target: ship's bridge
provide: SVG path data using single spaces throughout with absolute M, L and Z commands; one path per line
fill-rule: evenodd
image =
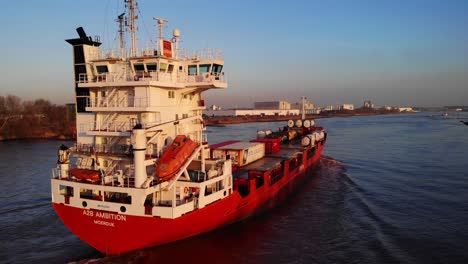
M 94 53 L 90 54 L 90 58 L 89 62 L 90 70 L 85 73 L 80 73 L 78 80 L 78 86 L 84 88 L 119 86 L 151 86 L 185 88 L 189 87 L 210 88 L 226 88 L 227 84 L 226 77 L 223 71 L 224 62 L 222 51 L 211 49 L 207 49 L 200 51 L 179 51 L 176 58 L 167 57 L 159 54 L 157 50 L 144 50 L 138 53 L 137 56 L 123 60 L 121 57 L 115 56 L 116 52 L 97 49 Z

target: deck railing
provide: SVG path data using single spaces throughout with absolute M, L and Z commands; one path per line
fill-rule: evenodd
M 129 108 L 144 107 L 151 107 L 150 101 L 151 102 L 149 97 L 142 97 L 126 96 L 120 97 L 122 96 L 113 96 L 112 98 L 106 97 L 95 98 L 87 97 L 87 107 L 125 107 Z
M 82 132 L 94 131 L 111 132 L 124 132 L 131 131 L 132 127 L 129 122 L 110 122 L 106 124 L 104 123 L 92 122 L 88 122 L 90 123 L 83 123 L 79 125 L 80 129 L 79 131 Z
M 78 81 L 80 83 L 105 83 L 124 82 L 122 81 L 131 82 L 150 81 L 169 82 L 173 82 L 191 84 L 197 84 L 222 83 L 226 83 L 226 77 L 224 73 L 205 73 L 198 75 L 185 75 L 187 74 L 180 75 L 177 73 L 151 72 L 139 73 L 125 76 L 121 73 L 110 72 L 108 73 L 101 73 L 95 76 L 84 73 L 80 73 Z
M 211 48 L 205 48 L 207 49 L 195 50 L 190 50 L 180 49 L 174 52 L 174 56 L 177 54 L 178 59 L 183 60 L 191 60 L 195 59 L 202 60 L 224 60 L 224 53 L 222 50 Z M 90 60 L 110 60 L 121 59 L 122 55 L 119 49 L 98 49 L 90 53 Z M 136 57 L 149 57 L 160 56 L 161 52 L 154 49 L 139 49 L 136 53 Z
M 84 133 L 91 131 L 115 132 L 128 132 L 132 130 L 135 125 L 129 122 L 110 122 L 106 124 L 105 123 L 89 122 L 87 123 L 83 123 L 79 124 L 79 132 Z M 156 121 L 154 122 L 149 122 L 141 123 L 143 129 L 144 128 L 150 128 L 160 124 L 170 122 L 168 121 Z M 174 120 L 170 120 L 171 122 Z
M 195 59 L 200 60 L 223 60 L 224 58 L 224 52 L 221 50 L 216 49 L 212 49 L 206 48 L 208 49 L 196 50 L 192 51 L 190 50 L 180 50 L 178 51 L 178 55 L 179 59 L 184 60 L 191 60 Z
M 131 146 L 130 145 L 120 144 L 113 144 L 115 145 L 109 144 L 75 144 L 72 151 L 81 153 L 92 154 L 93 151 L 99 154 L 99 153 L 112 154 L 121 154 L 123 155 L 130 154 L 131 150 Z

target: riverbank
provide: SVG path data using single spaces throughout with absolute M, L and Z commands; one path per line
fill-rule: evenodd
M 61 122 L 52 120 L 46 117 L 39 117 L 22 115 L 15 118 L 0 119 L 0 123 L 4 124 L 0 128 L 0 141 L 31 139 L 47 139 L 68 140 L 76 139 L 75 122 L 73 121 L 62 120 Z
M 204 117 L 205 125 L 210 126 L 214 126 L 223 125 L 244 123 L 259 122 L 273 122 L 293 120 L 301 119 L 301 116 L 235 116 L 231 117 Z M 362 116 L 379 115 L 390 114 L 394 114 L 399 113 L 394 111 L 365 112 L 345 111 L 336 111 L 334 112 L 328 112 L 323 114 L 315 115 L 306 115 L 306 119 L 317 119 L 335 117 L 345 117 Z
M 55 105 L 46 100 L 40 99 L 33 101 L 23 101 L 18 96 L 9 95 L 5 97 L 0 95 L 0 141 L 30 139 L 46 139 L 69 140 L 76 138 L 75 111 L 73 107 L 62 105 Z
M 65 141 L 76 140 L 76 137 L 69 136 L 65 135 L 51 135 L 45 134 L 41 136 L 21 137 L 6 137 L 0 136 L 0 142 L 10 141 L 23 140 L 61 140 Z
M 3 127 L 3 131 L 0 131 L 0 141 L 21 140 L 39 139 L 62 140 L 76 140 L 76 134 L 74 131 L 74 123 L 70 122 L 60 130 L 53 126 L 38 126 L 38 122 L 23 122 L 26 120 L 17 120 L 15 121 L 10 121 L 7 127 Z M 296 120 L 301 118 L 301 116 L 238 116 L 234 117 L 204 117 L 205 126 L 222 126 L 232 124 L 259 122 L 276 122 L 281 121 Z M 399 113 L 397 112 L 388 111 L 384 112 L 373 112 L 337 111 L 335 112 L 328 112 L 318 115 L 306 115 L 306 119 L 316 119 L 336 117 L 342 117 L 365 116 L 391 114 Z

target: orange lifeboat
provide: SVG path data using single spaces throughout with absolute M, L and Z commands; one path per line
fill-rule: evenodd
M 74 168 L 69 171 L 72 176 L 80 180 L 83 180 L 96 181 L 100 180 L 100 176 L 99 171 L 95 170 L 84 169 Z
M 184 135 L 177 135 L 170 147 L 166 151 L 160 159 L 156 171 L 156 175 L 162 180 L 167 180 L 171 178 L 183 165 L 186 161 L 192 154 L 198 145 L 193 141 L 189 138 Z

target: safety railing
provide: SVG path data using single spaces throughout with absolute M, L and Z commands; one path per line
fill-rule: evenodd
M 156 72 L 151 72 L 139 73 L 126 76 L 121 73 L 101 73 L 95 76 L 92 76 L 85 73 L 80 73 L 78 81 L 80 83 L 107 83 L 124 82 L 122 81 L 131 82 L 151 81 L 162 82 L 168 82 L 179 83 L 194 84 L 207 83 L 205 84 L 214 83 L 226 83 L 226 77 L 224 73 L 205 73 L 197 75 L 187 75 L 185 74 L 181 75 L 178 73 L 170 73 L 160 72 L 154 71 Z
M 106 97 L 95 98 L 87 97 L 87 107 L 128 107 L 132 108 L 135 107 L 151 107 L 150 101 L 151 102 L 149 97 L 142 97 L 126 96 L 120 97 L 122 96 L 115 96 L 110 99 Z
M 80 132 L 96 131 L 107 132 L 125 132 L 129 131 L 133 128 L 132 127 L 129 122 L 120 122 L 116 121 L 118 122 L 110 122 L 106 124 L 104 123 L 91 122 L 89 123 L 83 123 L 79 125 L 80 129 Z
M 222 50 L 214 49 L 206 48 L 208 49 L 196 50 L 191 51 L 189 50 L 180 50 L 178 51 L 178 55 L 179 59 L 192 60 L 212 60 L 214 59 L 219 60 L 223 60 L 224 58 L 224 53 Z
M 75 152 L 89 154 L 93 154 L 93 152 L 97 153 L 114 154 L 130 154 L 131 152 L 131 145 L 119 144 L 113 144 L 115 145 L 109 144 L 75 144 L 73 148 L 74 153 Z
M 195 60 L 193 59 L 202 60 L 211 60 L 209 59 L 224 60 L 224 53 L 222 50 L 211 48 L 205 48 L 207 49 L 195 50 L 191 50 L 179 49 L 173 53 L 174 58 L 177 54 L 178 59 L 185 60 Z M 91 52 L 90 55 L 90 60 L 102 60 L 119 59 L 123 57 L 119 49 L 98 49 Z M 136 57 L 147 57 L 160 56 L 161 52 L 157 50 L 153 49 L 138 49 L 136 53 Z
M 103 60 L 114 59 L 118 59 L 122 57 L 119 50 L 115 49 L 97 49 L 95 50 L 90 52 L 90 60 Z

